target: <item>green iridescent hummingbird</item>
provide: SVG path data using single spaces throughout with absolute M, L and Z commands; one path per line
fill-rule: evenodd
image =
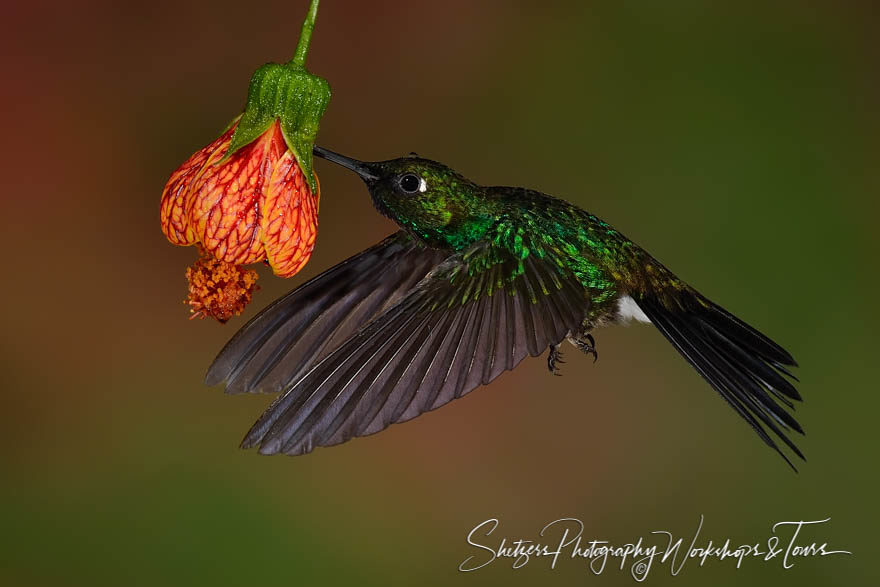
M 597 358 L 593 329 L 627 320 L 652 323 L 767 444 L 791 463 L 767 431 L 774 433 L 799 457 L 804 457 L 785 432 L 803 430 L 786 409 L 802 398 L 787 377 L 797 380 L 785 367 L 797 364 L 790 354 L 773 341 L 706 298 L 606 222 L 567 202 L 530 189 L 479 186 L 441 163 L 413 156 L 381 162 L 361 162 L 315 146 L 315 154 L 356 172 L 366 183 L 376 208 L 399 225 L 400 231 L 309 281 L 267 307 L 234 336 L 211 365 L 206 380 L 211 385 L 225 381 L 227 393 L 283 392 L 252 427 L 241 444 L 246 448 L 258 446 L 261 453 L 296 455 L 377 432 L 448 403 L 516 367 L 526 357 L 548 352 L 548 369 L 556 374 L 564 340 Z

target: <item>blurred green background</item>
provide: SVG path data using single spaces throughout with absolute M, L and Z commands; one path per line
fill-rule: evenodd
M 658 565 L 648 578 L 654 585 L 877 585 L 876 424 L 878 154 L 880 123 L 876 10 L 870 2 L 737 2 L 323 1 L 309 58 L 310 69 L 328 79 L 335 92 L 318 137 L 320 144 L 363 159 L 385 159 L 413 151 L 448 163 L 480 183 L 525 185 L 567 198 L 613 223 L 703 292 L 780 341 L 799 359 L 804 403 L 796 413 L 810 435 L 800 442 L 809 459 L 795 475 L 726 407 L 653 328 L 636 326 L 598 331 L 599 363 L 569 351 L 562 378 L 549 377 L 544 360 L 533 360 L 454 404 L 381 434 L 297 458 L 264 458 L 236 447 L 270 397 L 231 397 L 201 384 L 209 361 L 244 320 L 187 322 L 183 273 L 196 251 L 168 245 L 158 227 L 158 197 L 171 170 L 218 133 L 242 106 L 250 73 L 263 62 L 291 56 L 307 2 L 16 3 L 3 8 L 3 126 L 0 246 L 7 269 L 3 287 L 0 525 L 0 582 L 6 585 L 594 584 L 628 585 L 634 580 L 614 567 L 595 577 L 581 561 L 563 561 L 551 572 L 543 559 L 514 572 L 506 559 L 470 575 L 456 569 L 474 550 L 464 542 L 468 530 L 489 517 L 502 519 L 496 536 L 535 538 L 543 524 L 568 515 L 585 521 L 587 537 L 624 543 L 662 528 L 689 539 L 703 513 L 705 539 L 764 542 L 775 521 L 833 519 L 802 537 L 855 555 L 801 560 L 787 571 L 777 562 L 688 564 L 677 578 Z M 318 161 L 323 190 L 318 247 L 307 269 L 287 283 L 263 272 L 262 287 L 246 318 L 284 292 L 391 232 L 355 176 Z

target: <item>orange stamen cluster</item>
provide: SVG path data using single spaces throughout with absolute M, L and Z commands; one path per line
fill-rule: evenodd
M 204 255 L 185 272 L 189 285 L 189 294 L 187 302 L 190 306 L 192 318 L 212 317 L 223 324 L 234 316 L 241 314 L 252 298 L 253 292 L 260 288 L 256 285 L 258 272 Z

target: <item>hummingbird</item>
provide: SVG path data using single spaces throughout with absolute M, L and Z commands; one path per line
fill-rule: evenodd
M 802 398 L 790 380 L 798 381 L 788 368 L 797 365 L 792 356 L 777 343 L 698 292 L 610 224 L 568 202 L 531 189 L 478 185 L 441 163 L 413 155 L 381 162 L 364 162 L 315 146 L 314 154 L 355 172 L 365 183 L 376 209 L 399 226 L 399 231 L 308 281 L 268 306 L 236 333 L 215 359 L 206 376 L 207 385 L 225 383 L 226 393 L 281 393 L 247 433 L 240 446 L 268 454 L 299 455 L 374 433 L 439 407 L 489 383 L 527 358 L 547 354 L 547 370 L 558 375 L 565 341 L 595 359 L 599 356 L 592 333 L 599 328 L 632 320 L 653 325 L 768 446 L 794 467 L 775 439 L 806 460 L 787 434 L 804 431 L 788 410 Z

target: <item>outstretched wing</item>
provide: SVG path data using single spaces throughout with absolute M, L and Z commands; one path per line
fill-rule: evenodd
M 323 273 L 271 304 L 238 331 L 214 360 L 206 375 L 206 384 L 211 385 L 226 382 L 226 393 L 278 392 L 324 357 L 382 310 L 398 300 L 449 254 L 424 247 L 401 231 Z
M 304 454 L 319 446 L 328 446 L 382 430 L 393 423 L 403 422 L 461 396 L 513 368 L 528 355 L 537 356 L 551 344 L 560 343 L 570 331 L 578 330 L 589 308 L 588 294 L 579 282 L 556 263 L 531 256 L 519 261 L 489 247 L 481 247 L 452 256 L 432 271 L 403 298 L 374 319 L 290 385 L 285 394 L 269 407 L 245 437 L 242 447 L 260 446 L 260 453 Z

